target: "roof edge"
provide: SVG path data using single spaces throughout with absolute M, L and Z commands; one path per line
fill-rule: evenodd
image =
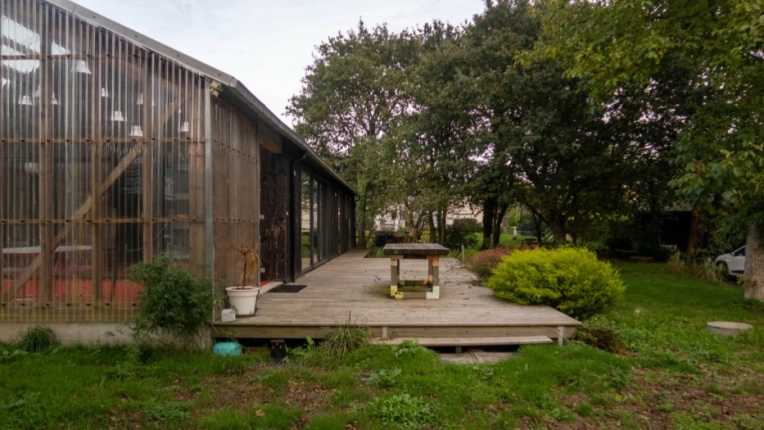
M 215 80 L 228 87 L 233 95 L 239 99 L 243 104 L 251 109 L 256 118 L 264 119 L 295 143 L 299 147 L 307 152 L 311 160 L 326 170 L 353 193 L 358 196 L 357 191 L 350 185 L 332 168 L 290 127 L 282 121 L 244 85 L 237 78 L 149 37 L 142 34 L 69 0 L 44 0 L 42 1 L 69 12 L 86 22 L 97 27 L 102 27 L 122 36 L 140 46 L 174 60 L 188 68 L 211 79 Z

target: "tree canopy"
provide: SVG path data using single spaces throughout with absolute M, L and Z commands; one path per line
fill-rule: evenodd
M 651 109 L 646 115 L 657 110 L 680 116 L 683 120 L 675 123 L 676 137 L 673 142 L 673 162 L 679 172 L 670 183 L 689 205 L 712 212 L 722 205 L 731 208 L 726 227 L 731 234 L 739 225 L 751 225 L 753 230 L 759 230 L 764 218 L 764 130 L 762 126 L 764 101 L 764 0 L 717 0 L 705 2 L 669 0 L 638 1 L 634 0 L 600 3 L 581 1 L 550 0 L 544 3 L 545 31 L 543 39 L 536 47 L 536 58 L 557 58 L 565 68 L 567 76 L 586 80 L 598 102 L 608 102 L 624 88 L 641 87 L 645 92 L 669 94 L 674 97 L 650 97 Z M 749 236 L 749 252 L 747 276 L 763 286 L 755 293 L 752 289 L 748 294 L 764 300 L 764 270 L 753 270 L 758 244 L 757 235 Z
M 308 66 L 301 93 L 292 98 L 288 111 L 296 120 L 296 130 L 361 191 L 359 233 L 362 241 L 374 215 L 401 206 L 420 233 L 426 219 L 434 238 L 437 223 L 442 243 L 448 208 L 467 202 L 484 210 L 484 246 L 498 245 L 500 222 L 508 207 L 519 202 L 551 229 L 556 243 L 591 238 L 601 222 L 647 213 L 654 227 L 649 229 L 650 246 L 660 246 L 656 215 L 670 207 L 683 207 L 709 218 L 725 220 L 726 234 L 732 238 L 740 225 L 750 226 L 748 241 L 757 250 L 764 227 L 764 135 L 762 112 L 764 103 L 764 0 L 631 0 L 596 2 L 581 0 L 486 0 L 484 11 L 459 27 L 437 22 L 394 34 L 384 25 L 369 29 L 362 24 L 319 45 L 312 65 Z M 762 288 L 749 288 L 747 295 L 764 300 L 764 252 L 752 252 L 746 275 Z

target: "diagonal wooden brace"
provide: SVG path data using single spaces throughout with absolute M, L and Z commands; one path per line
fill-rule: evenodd
M 127 168 L 142 152 L 147 147 L 147 143 L 135 144 L 130 150 L 120 161 L 101 184 L 97 190 L 99 197 L 105 194 Z M 23 287 L 40 268 L 43 260 L 42 255 L 38 255 L 20 275 L 15 281 L 13 286 L 5 293 L 5 302 L 10 302 Z M 74 227 L 75 223 L 66 223 L 64 227 L 58 234 L 54 236 L 50 249 L 54 252 L 70 233 Z M 92 194 L 86 200 L 74 213 L 71 218 L 72 220 L 83 218 L 92 209 L 93 199 Z

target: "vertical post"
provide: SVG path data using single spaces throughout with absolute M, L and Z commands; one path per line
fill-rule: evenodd
M 434 286 L 433 279 L 433 260 L 436 256 L 428 255 L 425 257 L 427 258 L 428 268 L 428 273 L 427 278 L 424 284 L 430 287 Z
M 142 82 L 141 89 L 143 96 L 143 103 L 141 107 L 141 115 L 143 130 L 143 137 L 140 137 L 142 148 L 142 162 L 141 166 L 142 176 L 143 241 L 143 262 L 152 262 L 154 245 L 153 236 L 153 204 L 154 200 L 153 171 L 153 146 L 150 137 L 154 135 L 152 130 L 149 112 L 153 97 L 147 91 L 149 86 L 151 69 L 148 60 L 149 53 L 145 51 L 140 51 L 139 60 L 142 64 Z
M 4 90 L 4 85 L 2 85 L 2 80 L 5 68 L 0 67 L 0 303 L 4 303 L 5 294 L 3 293 L 4 289 L 4 266 L 5 258 L 3 254 L 3 241 L 5 226 L 3 219 L 3 213 L 6 205 L 4 199 L 4 176 L 6 168 L 4 157 L 4 148 L 5 144 L 1 139 L 6 137 L 7 123 L 4 116 Z M 4 16 L 4 2 L 0 2 L 0 16 Z M 0 307 L 0 321 L 3 313 L 4 307 Z
M 260 288 L 261 278 L 261 270 L 265 270 L 261 262 L 261 238 L 260 229 L 262 192 L 261 182 L 261 166 L 259 132 L 259 121 L 255 121 L 254 126 L 254 142 L 255 149 L 253 150 L 255 158 L 255 174 L 254 178 L 255 182 L 255 214 L 247 214 L 254 217 L 255 226 L 254 231 L 256 237 L 256 256 L 257 260 L 256 275 L 256 287 Z M 270 276 L 275 275 L 270 273 Z
M 464 266 L 465 260 L 465 248 L 463 244 L 461 246 L 461 260 L 462 266 Z
M 214 205 L 214 196 L 213 192 L 214 178 L 213 151 L 214 152 L 211 91 L 212 80 L 207 78 L 205 82 L 204 91 L 204 133 L 205 137 L 204 158 L 205 171 L 204 176 L 205 240 L 204 239 L 205 253 L 206 276 L 210 279 L 214 279 L 214 213 L 213 209 Z
M 99 62 L 98 68 L 92 76 L 90 88 L 90 108 L 89 112 L 91 124 L 91 191 L 92 207 L 90 213 L 91 227 L 92 231 L 91 242 L 92 275 L 91 279 L 94 301 L 101 302 L 103 293 L 103 267 L 102 236 L 103 232 L 102 195 L 100 191 L 101 183 L 102 154 L 101 131 L 100 81 L 101 77 Z M 99 57 L 96 53 L 98 49 L 97 44 L 98 38 L 95 31 L 88 26 L 87 30 L 88 46 L 90 57 L 95 58 Z M 111 292 L 115 291 L 115 285 L 111 285 Z M 110 296 L 108 300 L 112 303 L 114 298 Z
M 53 130 L 52 123 L 53 119 L 51 102 L 52 92 L 52 66 L 50 58 L 51 40 L 51 24 L 48 19 L 49 12 L 47 11 L 38 18 L 42 25 L 41 33 L 40 102 L 40 192 L 39 198 L 40 218 L 40 250 L 42 264 L 40 270 L 40 287 L 42 294 L 41 298 L 49 305 L 53 297 L 53 279 L 54 259 L 53 234 L 54 200 L 53 149 L 52 138 Z
M 558 338 L 558 344 L 559 346 L 563 346 L 564 342 L 564 326 L 558 326 L 557 330 Z
M 426 299 L 439 299 L 439 255 L 428 255 L 428 266 L 430 286 L 433 291 L 426 293 Z
M 391 255 L 390 258 L 391 275 L 391 279 L 390 286 L 391 284 L 390 295 L 393 297 L 395 297 L 398 291 L 398 286 L 400 270 L 400 256 L 395 255 Z

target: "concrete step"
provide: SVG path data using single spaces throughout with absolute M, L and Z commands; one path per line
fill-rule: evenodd
M 407 340 L 416 340 L 420 345 L 428 347 L 464 347 L 487 346 L 502 346 L 517 345 L 540 344 L 546 344 L 553 343 L 551 338 L 544 336 L 512 336 L 510 337 L 485 337 L 463 338 L 399 338 L 389 339 L 375 338 L 370 340 L 370 344 L 383 345 L 397 345 Z
M 463 364 L 487 364 L 494 363 L 511 358 L 515 355 L 515 353 L 507 352 L 469 352 L 465 353 L 443 353 L 439 354 L 440 361 L 444 363 Z

